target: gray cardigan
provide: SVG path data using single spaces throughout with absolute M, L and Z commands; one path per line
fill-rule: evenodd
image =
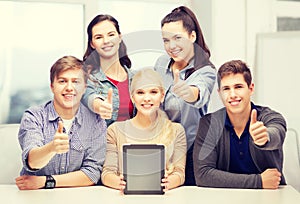
M 230 131 L 225 128 L 226 109 L 223 108 L 213 113 L 209 114 L 200 119 L 198 132 L 195 140 L 193 157 L 194 163 L 194 173 L 197 186 L 214 187 L 247 188 L 262 188 L 262 182 L 260 174 L 237 174 L 229 172 L 230 156 Z M 264 172 L 267 168 L 277 168 L 282 174 L 280 185 L 286 184 L 282 171 L 283 161 L 283 152 L 282 148 L 285 137 L 286 129 L 286 122 L 282 115 L 274 111 L 267 107 L 256 106 L 259 121 L 262 121 L 267 128 L 270 139 L 270 141 L 263 146 L 260 147 L 255 145 L 251 137 L 250 138 L 249 145 L 250 153 L 255 164 L 260 173 Z

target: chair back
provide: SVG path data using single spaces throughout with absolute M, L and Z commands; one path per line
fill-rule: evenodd
M 0 124 L 0 167 L 1 171 L 0 176 L 0 184 L 14 184 L 15 182 L 15 178 L 19 176 L 22 166 L 21 149 L 19 144 L 18 139 L 19 124 Z
M 300 192 L 300 146 L 299 139 L 297 131 L 291 128 L 289 128 L 286 134 L 286 136 L 283 147 L 284 153 L 283 172 L 288 185 L 292 186 Z

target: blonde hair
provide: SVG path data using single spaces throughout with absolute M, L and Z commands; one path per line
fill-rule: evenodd
M 151 86 L 155 86 L 159 88 L 160 89 L 162 93 L 164 93 L 163 82 L 161 77 L 160 74 L 151 68 L 143 68 L 136 73 L 132 79 L 130 88 L 130 92 L 131 96 L 133 95 L 134 91 L 138 89 L 147 87 Z
M 131 97 L 134 93 L 134 91 L 138 89 L 147 87 L 152 86 L 158 87 L 162 94 L 164 95 L 165 91 L 163 86 L 163 82 L 161 77 L 160 74 L 151 68 L 146 68 L 139 70 L 134 76 L 131 83 L 130 89 Z M 158 125 L 156 127 L 158 131 L 157 137 L 152 141 L 156 143 L 161 143 L 165 145 L 169 144 L 174 140 L 175 136 L 174 130 L 173 130 L 172 126 L 172 122 L 168 117 L 164 111 L 159 108 L 158 107 L 157 114 L 157 121 L 154 122 Z

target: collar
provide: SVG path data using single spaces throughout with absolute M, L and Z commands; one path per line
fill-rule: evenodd
M 48 120 L 51 122 L 57 121 L 60 117 L 56 111 L 55 110 L 53 101 L 50 101 L 50 102 L 46 104 L 46 107 L 49 103 L 49 111 Z
M 180 75 L 186 76 L 185 75 L 185 74 L 188 70 L 193 69 L 194 69 L 194 67 L 195 61 L 194 56 L 189 62 L 187 66 L 184 69 L 180 70 Z M 170 57 L 169 61 L 166 71 L 166 73 L 170 73 L 169 74 L 173 73 L 172 68 L 171 70 L 171 66 L 174 62 L 175 61 L 171 58 Z M 183 78 L 185 77 L 180 77 Z
M 227 112 L 226 110 L 225 124 L 224 122 L 225 126 L 228 130 L 233 129 L 233 125 L 232 125 Z M 251 103 L 251 112 L 254 108 L 257 112 L 257 117 L 259 114 L 256 106 L 252 101 Z M 250 122 L 250 115 L 249 117 L 246 127 Z
M 48 120 L 51 122 L 57 121 L 61 118 L 60 117 L 56 111 L 55 110 L 53 101 L 51 101 L 45 105 L 49 104 L 49 113 Z M 83 116 L 82 118 L 83 114 L 82 112 L 83 106 L 81 102 L 78 110 L 74 117 L 74 121 L 78 123 L 80 125 L 82 124 Z

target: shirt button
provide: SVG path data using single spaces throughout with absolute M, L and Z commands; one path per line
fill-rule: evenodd
M 63 170 L 66 168 L 62 167 L 60 168 Z
M 243 152 L 240 152 L 240 156 L 243 156 Z

